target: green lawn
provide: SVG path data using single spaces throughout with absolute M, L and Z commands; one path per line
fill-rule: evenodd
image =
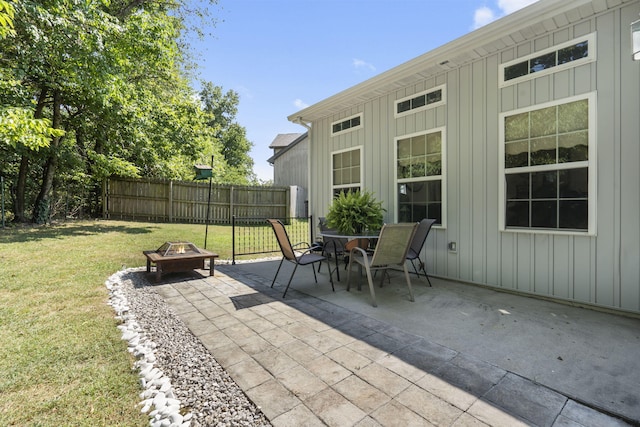
M 121 268 L 144 266 L 146 262 L 142 250 L 158 248 L 164 241 L 187 240 L 203 247 L 205 225 L 138 223 L 99 220 L 76 222 L 44 227 L 0 229 L 0 425 L 75 426 L 148 426 L 148 416 L 140 413 L 138 375 L 132 368 L 133 360 L 120 336 L 113 310 L 108 304 L 108 292 L 104 284 L 106 279 Z M 207 247 L 220 254 L 220 259 L 231 259 L 231 227 L 209 225 Z

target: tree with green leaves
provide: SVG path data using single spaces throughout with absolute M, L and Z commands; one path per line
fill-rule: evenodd
M 4 0 L 0 0 L 0 38 L 3 38 L 14 33 L 13 29 L 14 9 L 11 2 Z
M 215 114 L 199 101 L 190 85 L 191 77 L 186 71 L 192 67 L 182 38 L 187 28 L 189 14 L 206 17 L 206 9 L 194 10 L 187 0 L 167 3 L 154 0 L 23 0 L 16 5 L 13 23 L 14 33 L 0 40 L 0 85 L 4 90 L 0 92 L 0 125 L 1 153 L 6 161 L 0 162 L 0 173 L 11 177 L 14 214 L 18 221 L 25 221 L 30 207 L 32 222 L 45 222 L 55 208 L 54 196 L 78 199 L 98 214 L 100 205 L 100 184 L 110 175 L 175 179 L 192 179 L 194 164 L 215 158 L 215 177 L 216 181 L 246 183 L 252 176 L 251 163 L 240 161 L 226 150 L 223 141 L 228 140 L 248 152 L 250 145 L 244 136 L 244 129 L 233 122 L 237 107 L 237 96 L 222 97 Z M 228 139 L 225 134 L 230 127 L 233 131 Z
M 257 182 L 257 178 L 253 172 L 253 159 L 248 155 L 253 145 L 246 137 L 246 129 L 236 122 L 236 117 L 239 101 L 237 92 L 230 90 L 224 93 L 222 87 L 214 85 L 210 82 L 203 82 L 200 95 L 204 110 L 208 115 L 207 125 L 213 129 L 215 136 L 222 146 L 222 154 L 230 170 L 227 177 L 228 182 L 248 184 Z

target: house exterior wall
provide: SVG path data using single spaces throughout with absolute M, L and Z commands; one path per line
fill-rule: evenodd
M 308 169 L 309 137 L 305 139 L 283 153 L 274 160 L 274 186 L 288 186 L 295 185 L 308 189 Z
M 397 221 L 394 138 L 440 127 L 446 131 L 446 194 L 443 227 L 435 227 L 427 240 L 423 254 L 430 274 L 538 296 L 626 311 L 640 313 L 640 108 L 640 62 L 631 61 L 629 26 L 640 14 L 640 2 L 629 2 L 586 19 L 577 19 L 552 32 L 541 31 L 515 45 L 451 70 L 312 123 L 310 214 L 325 217 L 331 201 L 331 152 L 363 146 L 363 188 L 372 192 L 387 210 L 385 222 Z M 596 184 L 596 229 L 595 234 L 499 231 L 500 208 L 500 114 L 510 111 L 587 94 L 595 94 Z M 597 60 L 515 84 L 500 86 L 498 77 L 501 64 L 595 32 Z M 394 101 L 440 85 L 446 85 L 446 103 L 441 106 L 398 118 L 394 118 Z M 363 112 L 361 129 L 331 136 L 331 123 Z M 457 252 L 448 251 L 447 242 L 457 242 Z
M 297 217 L 304 217 L 308 215 L 307 203 L 308 195 L 308 167 L 309 145 L 309 137 L 306 138 L 280 154 L 274 161 L 274 185 L 279 187 L 286 186 L 291 187 L 292 201 L 296 201 L 292 205 L 290 216 Z

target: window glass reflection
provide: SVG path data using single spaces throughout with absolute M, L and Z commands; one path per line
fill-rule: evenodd
M 529 227 L 529 201 L 511 201 L 506 203 L 506 219 L 505 217 L 507 227 Z
M 556 64 L 556 52 L 552 52 L 547 54 L 534 58 L 530 60 L 530 72 L 533 73 L 537 72 L 554 67 Z
M 547 172 L 541 172 L 531 173 L 531 199 L 552 198 L 558 198 L 558 171 L 549 171 Z

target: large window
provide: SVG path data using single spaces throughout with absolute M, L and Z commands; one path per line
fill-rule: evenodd
M 397 194 L 398 206 L 398 212 L 397 217 L 399 222 L 417 222 L 425 218 L 436 219 L 436 224 L 443 225 L 444 175 L 444 129 L 437 129 L 429 132 L 402 137 L 396 139 Z
M 503 140 L 501 154 L 503 181 L 502 229 L 511 229 L 591 232 L 595 229 L 593 212 L 595 196 L 594 185 L 595 177 L 593 117 L 594 95 L 566 100 L 561 103 L 551 103 L 537 108 L 504 114 L 501 118 Z
M 332 154 L 332 182 L 333 194 L 336 195 L 341 192 L 359 190 L 361 185 L 361 155 L 362 149 L 358 147 L 359 148 L 336 152 Z
M 535 53 L 525 57 L 514 60 L 500 66 L 500 84 L 505 85 L 557 71 L 563 68 L 574 67 L 584 63 L 592 61 L 596 59 L 595 48 L 595 34 L 590 34 L 570 41 Z

